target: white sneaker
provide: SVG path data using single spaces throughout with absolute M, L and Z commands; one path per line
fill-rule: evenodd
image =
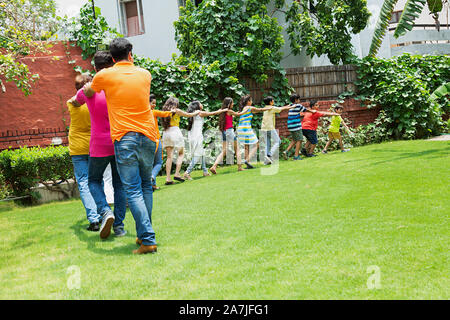
M 112 211 L 109 211 L 104 214 L 102 222 L 100 228 L 100 237 L 101 239 L 105 239 L 108 238 L 111 232 L 111 228 L 113 224 L 115 219 L 114 215 Z

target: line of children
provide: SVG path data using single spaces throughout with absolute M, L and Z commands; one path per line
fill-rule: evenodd
M 310 102 L 310 107 L 304 107 L 300 102 L 300 97 L 297 93 L 290 96 L 291 105 L 276 107 L 274 103 L 274 98 L 270 96 L 264 98 L 265 108 L 259 108 L 252 106 L 252 97 L 248 95 L 241 97 L 238 113 L 233 110 L 233 99 L 228 97 L 223 100 L 221 109 L 214 112 L 203 111 L 203 106 L 200 101 L 194 101 L 190 103 L 187 112 L 180 110 L 178 99 L 172 97 L 167 100 L 160 115 L 154 108 L 156 101 L 152 95 L 152 107 L 155 117 L 163 117 L 163 125 L 164 129 L 162 143 L 167 154 L 166 167 L 166 185 L 174 184 L 170 177 L 174 148 L 178 149 L 178 158 L 174 179 L 181 182 L 192 179 L 190 174 L 197 163 L 201 163 L 204 177 L 209 175 L 206 165 L 205 152 L 203 145 L 203 131 L 204 117 L 219 115 L 219 126 L 222 136 L 222 150 L 217 157 L 213 166 L 209 169 L 213 174 L 217 174 L 217 168 L 227 154 L 228 145 L 231 141 L 234 151 L 231 160 L 234 164 L 234 156 L 236 156 L 238 171 L 242 171 L 241 154 L 239 146 L 239 142 L 244 145 L 244 163 L 249 170 L 255 167 L 250 163 L 257 151 L 259 144 L 258 138 L 252 128 L 251 123 L 254 113 L 263 112 L 263 118 L 261 128 L 266 144 L 264 163 L 267 165 L 273 163 L 273 155 L 278 149 L 281 141 L 275 126 L 275 116 L 285 110 L 289 110 L 287 124 L 292 140 L 287 148 L 283 153 L 283 157 L 287 160 L 289 150 L 295 146 L 294 160 L 301 160 L 300 153 L 303 136 L 307 138 L 304 155 L 308 157 L 314 157 L 314 149 L 317 143 L 317 134 L 318 118 L 325 116 L 332 116 L 332 123 L 329 134 L 330 140 L 323 151 L 324 154 L 334 138 L 339 139 L 338 133 L 341 122 L 349 130 L 339 115 L 342 113 L 342 107 L 337 107 L 335 112 L 319 112 L 316 101 Z M 183 177 L 179 176 L 184 155 L 184 139 L 179 126 L 180 116 L 188 117 L 188 140 L 192 157 L 191 161 Z M 233 117 L 240 117 L 236 132 L 233 128 Z M 156 163 L 153 174 L 153 179 L 155 179 L 161 168 Z M 154 162 L 162 163 L 161 153 L 158 153 Z M 340 137 L 340 144 L 343 151 L 342 139 Z

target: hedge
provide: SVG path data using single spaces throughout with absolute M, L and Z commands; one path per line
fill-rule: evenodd
M 61 146 L 52 146 L 47 148 L 34 147 L 30 148 L 24 147 L 15 150 L 9 149 L 5 150 L 0 153 L 0 172 L 4 181 L 1 189 L 8 189 L 12 191 L 3 195 L 4 197 L 8 196 L 21 197 L 31 196 L 32 200 L 38 198 L 38 194 L 31 189 L 41 183 L 49 190 L 61 192 L 69 199 L 72 195 L 73 190 L 67 191 L 60 187 L 60 184 L 74 178 L 73 168 L 70 155 L 67 147 Z

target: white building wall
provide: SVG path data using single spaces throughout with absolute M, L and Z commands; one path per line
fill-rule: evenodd
M 175 30 L 173 22 L 178 20 L 179 16 L 178 4 L 178 0 L 142 0 L 142 9 L 144 20 L 145 30 L 144 34 L 126 38 L 133 44 L 133 53 L 154 59 L 158 59 L 165 63 L 170 61 L 173 53 L 179 54 L 176 44 L 175 37 Z M 121 32 L 119 16 L 120 12 L 118 8 L 118 0 L 96 0 L 95 5 L 101 8 L 101 12 L 110 26 L 117 28 L 118 31 Z

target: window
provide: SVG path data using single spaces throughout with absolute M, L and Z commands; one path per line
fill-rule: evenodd
M 130 37 L 143 34 L 145 33 L 145 30 L 143 14 L 142 0 L 119 0 L 120 18 L 121 22 L 122 32 L 126 37 Z
M 392 24 L 398 23 L 402 14 L 403 11 L 401 10 L 399 11 L 394 11 L 392 14 L 391 19 L 389 23 Z

